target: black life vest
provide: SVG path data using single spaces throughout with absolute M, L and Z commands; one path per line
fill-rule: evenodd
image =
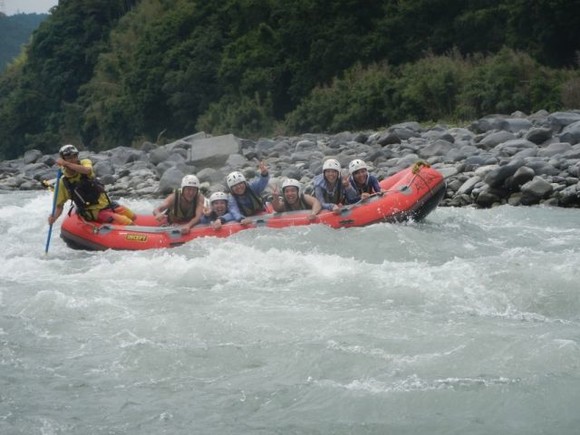
M 72 181 L 66 176 L 62 177 L 63 183 L 69 194 L 69 196 L 75 205 L 79 214 L 84 218 L 88 220 L 94 220 L 95 218 L 92 213 L 88 210 L 88 207 L 99 203 L 100 194 L 106 194 L 104 186 L 98 179 L 90 177 L 84 174 L 80 174 L 78 181 Z M 111 202 L 107 195 L 106 196 L 110 206 Z
M 373 188 L 370 182 L 369 183 L 370 177 L 367 177 L 366 183 L 365 184 L 361 186 L 354 182 L 350 184 L 355 186 L 354 187 L 359 197 L 362 193 L 366 193 L 371 194 L 377 193 Z
M 325 187 L 323 190 L 323 194 L 324 202 L 328 203 L 337 204 L 344 204 L 346 197 L 346 193 L 342 184 L 339 179 L 335 188 L 333 192 L 329 192 Z

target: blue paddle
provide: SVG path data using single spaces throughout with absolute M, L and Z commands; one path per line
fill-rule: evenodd
M 62 175 L 62 172 L 60 168 L 59 169 L 56 176 L 56 181 L 54 190 L 53 199 L 52 211 L 51 216 L 55 215 L 57 201 L 59 186 L 59 182 Z M 49 253 L 48 252 L 51 238 L 52 230 L 52 224 L 50 224 L 46 242 L 45 250 L 45 254 Z

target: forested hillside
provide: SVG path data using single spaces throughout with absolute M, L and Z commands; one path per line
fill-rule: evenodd
M 0 78 L 0 156 L 11 158 L 32 147 L 51 152 L 66 140 L 95 150 L 148 141 L 165 141 L 201 130 L 215 134 L 229 132 L 245 136 L 370 129 L 407 119 L 422 121 L 451 120 L 456 122 L 495 112 L 552 110 L 580 107 L 580 3 L 560 0 L 212 0 L 79 0 L 62 2 L 35 33 L 24 62 L 10 67 Z
M 6 16 L 0 13 L 0 71 L 3 71 L 10 61 L 11 61 L 20 53 L 22 46 L 28 42 L 34 29 L 49 15 L 45 14 L 19 14 L 11 16 Z

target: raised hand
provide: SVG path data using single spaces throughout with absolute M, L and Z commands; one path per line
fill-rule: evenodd
M 259 162 L 259 170 L 262 176 L 263 175 L 267 175 L 268 173 L 268 168 L 263 160 Z

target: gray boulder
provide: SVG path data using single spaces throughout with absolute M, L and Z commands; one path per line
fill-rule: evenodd
M 198 167 L 218 167 L 223 165 L 231 154 L 236 154 L 240 152 L 240 146 L 238 140 L 231 134 L 221 136 L 199 139 L 194 140 L 191 146 L 191 152 L 190 161 Z
M 559 132 L 566 126 L 576 122 L 580 120 L 580 113 L 572 112 L 554 112 L 547 117 L 547 121 L 549 125 L 553 131 Z
M 580 120 L 566 126 L 559 135 L 559 139 L 563 142 L 568 142 L 571 144 L 576 144 L 580 142 Z
M 434 128 L 425 132 L 421 136 L 429 141 L 443 140 L 451 143 L 455 143 L 455 137 L 446 130 L 441 128 Z
M 43 163 L 32 163 L 24 165 L 23 170 L 24 175 L 28 177 L 36 179 L 40 179 L 44 173 L 50 170 L 51 172 L 55 173 L 57 172 L 53 171 Z
M 501 187 L 508 178 L 515 174 L 515 172 L 525 163 L 521 160 L 517 160 L 515 161 L 503 166 L 500 166 L 488 172 L 483 179 L 486 184 L 493 188 Z
M 504 143 L 508 141 L 516 139 L 516 137 L 513 133 L 506 131 L 501 131 L 493 132 L 482 138 L 478 145 L 482 148 L 489 150 L 495 147 L 500 144 Z
M 110 160 L 104 160 L 96 162 L 93 166 L 93 169 L 97 177 L 103 177 L 107 175 L 112 175 L 116 172 L 115 171 L 114 167 Z
M 580 162 L 576 162 L 575 164 L 569 166 L 568 168 L 568 172 L 571 176 L 580 178 Z
M 303 151 L 309 151 L 317 149 L 317 145 L 316 141 L 308 139 L 304 139 L 306 140 L 300 140 L 296 143 L 295 148 L 294 148 L 296 152 Z
M 558 192 L 557 196 L 561 205 L 567 207 L 576 207 L 580 206 L 580 183 L 568 186 L 559 192 Z
M 524 184 L 521 188 L 522 195 L 521 199 L 521 203 L 525 205 L 529 205 L 536 204 L 541 200 L 549 196 L 549 195 L 553 190 L 553 186 L 548 182 L 539 176 L 535 176 L 532 180 Z
M 388 131 L 382 134 L 378 137 L 377 142 L 379 145 L 384 146 L 396 144 L 400 144 L 402 141 L 400 137 L 396 134 L 393 132 Z
M 530 181 L 534 178 L 535 174 L 534 170 L 525 166 L 521 166 L 523 167 L 518 168 L 516 172 L 510 177 L 506 180 L 506 184 L 509 189 L 513 191 L 520 190 L 521 186 Z
M 256 142 L 255 148 L 258 153 L 262 153 L 267 152 L 274 148 L 276 146 L 277 142 L 271 139 L 261 138 Z
M 243 156 L 239 154 L 230 154 L 225 162 L 225 166 L 232 169 L 239 169 L 248 164 L 248 160 Z
M 116 163 L 122 165 L 131 162 L 139 160 L 146 160 L 147 156 L 145 152 L 128 147 L 118 147 L 111 150 L 110 151 L 111 160 Z
M 450 134 L 454 137 L 455 141 L 466 141 L 471 142 L 475 136 L 474 133 L 469 130 L 465 128 L 450 128 L 448 131 L 449 135 Z
M 204 168 L 196 174 L 201 182 L 208 182 L 211 184 L 216 184 L 224 181 L 225 175 L 221 171 L 211 168 Z
M 542 127 L 536 128 L 531 128 L 523 137 L 528 140 L 538 145 L 539 145 L 551 139 L 552 135 L 552 131 L 548 128 Z
M 572 150 L 572 144 L 563 142 L 559 142 L 557 143 L 551 143 L 546 147 L 538 150 L 537 156 L 542 157 L 551 157 L 559 154 L 563 154 L 568 151 Z
M 536 175 L 551 175 L 549 176 L 557 175 L 561 172 L 545 160 L 541 159 L 527 159 L 525 163 L 526 166 L 534 170 Z
M 149 156 L 149 160 L 152 164 L 157 165 L 162 162 L 166 161 L 169 157 L 170 154 L 167 148 L 168 147 L 160 147 L 154 149 L 150 151 Z
M 562 157 L 568 159 L 580 159 L 580 144 L 577 144 L 573 146 L 571 150 L 564 152 Z
M 532 122 L 527 119 L 523 118 L 506 118 L 501 123 L 501 129 L 514 133 L 517 133 L 523 130 L 529 130 L 532 126 Z
M 168 194 L 181 185 L 181 181 L 185 174 L 182 171 L 175 167 L 172 167 L 165 171 L 161 177 L 159 181 L 159 186 L 158 191 L 163 194 Z
M 481 180 L 479 176 L 473 176 L 467 180 L 458 188 L 457 193 L 457 194 L 461 195 L 466 194 L 470 194 L 473 189 L 477 183 L 479 183 Z
M 41 151 L 36 149 L 30 149 L 32 150 L 27 150 L 24 154 L 23 159 L 24 164 L 29 164 L 37 162 L 43 155 Z
M 445 140 L 439 139 L 434 142 L 428 144 L 428 145 L 424 146 L 418 150 L 418 154 L 420 157 L 425 159 L 430 157 L 437 156 L 443 156 L 449 152 L 453 148 L 453 144 Z
M 501 130 L 504 121 L 506 117 L 503 115 L 488 115 L 475 121 L 470 124 L 469 129 L 477 133 L 485 133 L 494 130 Z
M 493 150 L 496 153 L 501 156 L 505 156 L 509 157 L 513 156 L 524 149 L 533 148 L 533 149 L 537 148 L 537 145 L 525 139 L 515 139 L 513 140 L 509 140 L 496 146 Z
M 492 190 L 483 190 L 478 193 L 476 197 L 475 202 L 478 206 L 484 208 L 488 208 L 501 203 L 501 195 Z
M 394 127 L 391 131 L 401 140 L 407 140 L 414 137 L 419 137 L 421 136 L 419 132 L 419 130 L 405 126 L 400 126 L 398 127 Z M 412 123 L 406 123 L 409 124 L 414 124 Z

